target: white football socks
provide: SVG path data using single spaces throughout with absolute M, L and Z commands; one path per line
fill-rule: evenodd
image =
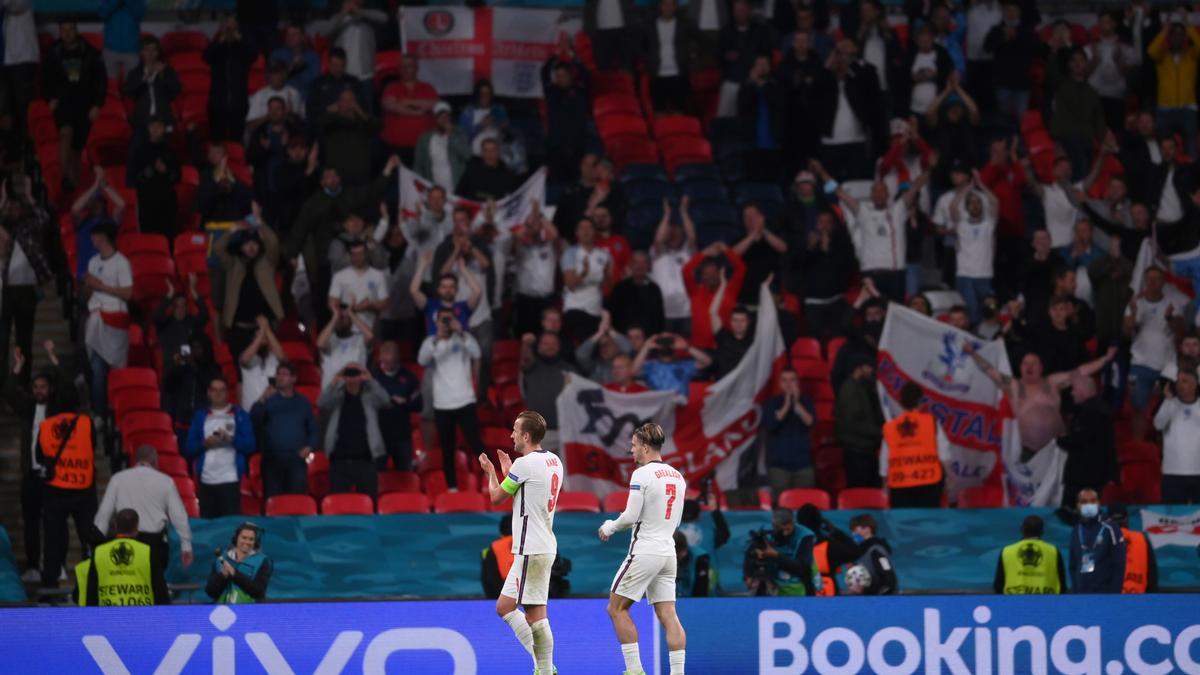
M 517 638 L 534 660 L 534 664 L 536 669 L 536 658 L 534 654 L 534 641 L 531 628 L 522 612 L 515 610 L 502 617 L 505 622 L 510 626 Z
M 627 673 L 641 673 L 643 670 L 640 659 L 639 646 L 637 642 L 628 644 L 621 644 L 621 649 L 624 659 Z
M 530 627 L 532 635 L 534 658 L 536 667 L 540 675 L 552 675 L 554 671 L 553 660 L 554 639 L 548 619 L 542 619 L 533 623 Z
M 684 675 L 685 650 L 681 649 L 679 650 L 669 651 L 670 675 Z

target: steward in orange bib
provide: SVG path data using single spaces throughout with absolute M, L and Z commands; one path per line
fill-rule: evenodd
M 1124 580 L 1122 586 L 1122 594 L 1135 594 L 1154 593 L 1158 591 L 1157 567 L 1155 552 L 1143 532 L 1128 529 L 1128 517 L 1127 508 L 1122 504 L 1111 504 L 1108 509 L 1110 520 L 1120 528 L 1126 544 L 1126 559 Z
M 943 487 L 943 475 L 942 460 L 947 456 L 948 440 L 932 414 L 917 411 L 923 394 L 919 386 L 911 382 L 902 386 L 899 399 L 904 412 L 886 423 L 883 428 L 883 442 L 880 455 L 880 474 L 890 494 L 890 503 L 893 508 L 916 507 L 936 508 L 940 506 Z
M 486 597 L 491 598 L 499 596 L 514 560 L 512 552 L 512 527 L 510 518 L 500 518 L 500 537 L 492 542 L 488 547 L 483 549 L 481 555 L 481 581 Z
M 93 541 L 93 522 L 97 509 L 97 498 L 94 484 L 95 458 L 91 418 L 86 415 L 74 412 L 64 412 L 47 418 L 40 425 L 38 435 L 38 462 L 46 468 L 43 510 L 45 557 L 42 573 L 42 586 L 54 587 L 66 561 L 68 542 L 68 519 L 73 517 L 85 556 L 89 549 L 88 543 Z

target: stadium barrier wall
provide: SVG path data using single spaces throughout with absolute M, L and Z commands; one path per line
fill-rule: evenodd
M 717 599 L 680 601 L 679 613 L 688 634 L 687 672 L 709 675 L 733 674 L 944 673 L 1200 673 L 1200 603 L 1195 596 L 1094 596 L 977 598 L 956 596 L 813 599 Z M 530 673 L 531 661 L 486 600 L 435 602 L 286 604 L 78 609 L 12 609 L 0 611 L 0 647 L 6 655 L 5 672 L 201 673 L 212 672 L 420 673 L 425 674 Z M 620 673 L 624 666 L 601 600 L 553 601 L 549 608 L 556 639 L 556 664 L 563 673 Z M 668 673 L 666 648 L 646 603 L 632 608 L 648 673 Z

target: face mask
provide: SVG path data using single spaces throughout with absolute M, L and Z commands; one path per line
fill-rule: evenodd
M 1087 504 L 1081 505 L 1080 510 L 1081 516 L 1086 519 L 1092 519 L 1097 518 L 1099 514 L 1100 506 L 1098 503 L 1091 503 Z
M 857 533 L 852 533 L 852 538 L 856 544 L 860 544 L 865 540 L 862 535 Z

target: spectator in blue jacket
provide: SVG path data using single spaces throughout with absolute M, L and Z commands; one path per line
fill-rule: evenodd
M 294 23 L 287 26 L 284 36 L 284 45 L 272 51 L 267 63 L 284 63 L 287 68 L 287 84 L 294 87 L 306 100 L 310 92 L 312 83 L 321 73 L 319 56 L 309 47 L 303 26 Z
M 391 402 L 391 407 L 381 409 L 378 413 L 379 425 L 386 452 L 380 463 L 380 470 L 385 469 L 386 459 L 390 455 L 394 470 L 409 472 L 412 468 L 412 443 L 411 414 L 422 410 L 421 380 L 401 363 L 397 342 L 387 341 L 380 346 L 377 365 L 371 369 L 371 374 L 377 383 L 382 386 Z
M 239 480 L 248 469 L 248 456 L 256 451 L 256 441 L 252 420 L 247 412 L 229 401 L 229 382 L 222 376 L 212 378 L 208 385 L 209 407 L 195 411 L 183 455 L 196 460 L 195 474 L 198 478 L 198 494 L 202 518 L 213 518 L 240 514 L 240 499 Z
M 318 429 L 311 402 L 296 392 L 297 371 L 294 365 L 285 361 L 278 364 L 275 373 L 273 386 L 268 386 L 259 400 L 252 403 L 250 412 L 263 454 L 262 470 L 264 499 L 278 494 L 302 494 L 306 492 L 307 460 L 318 444 Z
M 1092 488 L 1080 490 L 1077 503 L 1081 520 L 1071 531 L 1069 561 L 1072 593 L 1120 594 L 1123 586 L 1126 560 L 1125 543 L 1121 530 L 1100 516 L 1101 505 L 1097 492 Z
M 104 42 L 103 59 L 109 79 L 120 78 L 123 74 L 128 74 L 138 63 L 140 48 L 140 21 L 145 16 L 147 8 L 146 0 L 100 0 L 98 13 L 104 22 L 103 33 Z
M 813 405 L 808 398 L 802 396 L 797 372 L 791 368 L 784 368 L 778 375 L 777 382 L 780 393 L 764 402 L 762 413 L 763 425 L 766 431 L 766 463 L 771 490 L 776 499 L 784 490 L 796 488 L 810 488 L 816 484 L 810 445 L 810 431 L 814 422 Z

